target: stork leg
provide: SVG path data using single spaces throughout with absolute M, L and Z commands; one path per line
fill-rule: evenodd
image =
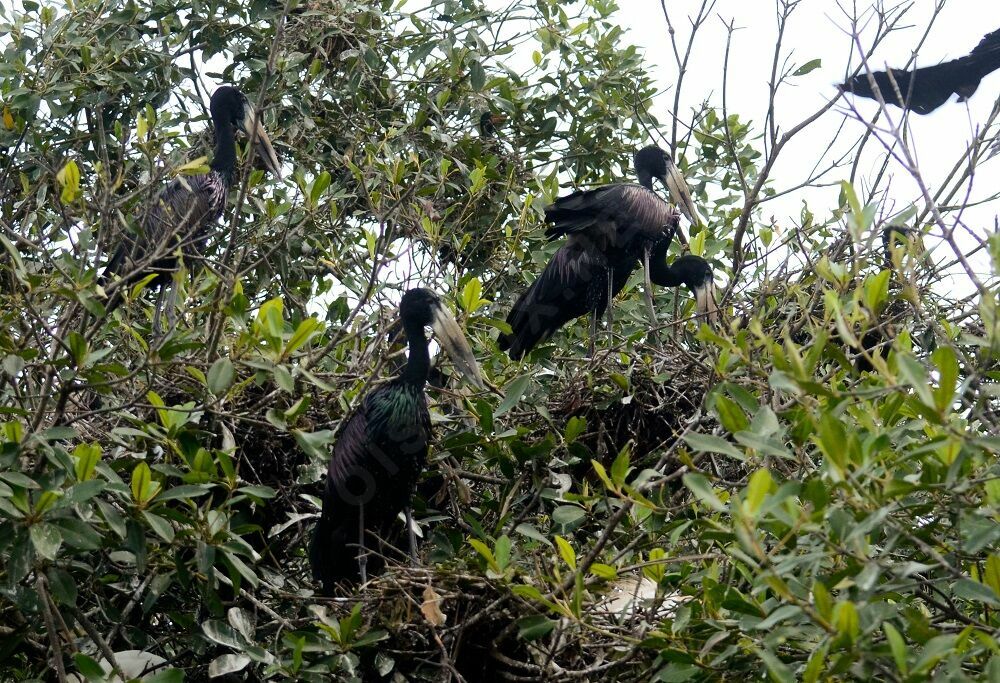
M 656 328 L 657 320 L 652 293 L 652 285 L 650 277 L 650 264 L 651 250 L 652 246 L 647 244 L 644 250 L 644 260 L 643 264 L 644 270 L 644 279 L 645 297 L 652 328 Z
M 596 347 L 595 343 L 597 332 L 597 321 L 599 316 L 598 311 L 595 309 L 591 311 L 590 320 L 589 349 L 589 356 L 593 362 L 596 351 Z
M 613 322 L 613 312 L 612 308 L 613 288 L 613 271 L 609 268 L 607 273 L 606 280 L 607 291 L 606 294 L 606 312 L 605 310 L 608 331 L 609 345 L 609 349 L 614 347 Z
M 165 306 L 167 322 L 167 330 L 168 332 L 174 328 L 177 320 L 177 294 L 178 290 L 175 286 L 171 285 L 170 289 L 167 296 L 167 300 Z
M 160 318 L 163 305 L 164 287 L 159 287 L 154 304 L 154 308 L 152 324 L 152 340 L 157 340 L 160 336 Z
M 365 545 L 364 506 L 360 504 L 359 509 L 358 542 L 357 558 L 359 570 L 360 582 L 363 584 L 367 582 L 367 575 L 366 571 L 367 559 L 367 555 Z
M 409 553 L 411 561 L 415 566 L 418 565 L 418 560 L 416 550 L 416 535 L 414 529 L 414 524 L 412 516 L 412 507 L 408 504 L 404 509 L 405 518 L 407 527 L 409 542 Z
M 655 310 L 652 293 L 652 284 L 650 274 L 650 262 L 652 245 L 647 244 L 644 249 L 643 264 L 644 280 L 645 298 L 648 310 L 650 325 L 650 338 L 656 342 L 658 321 Z

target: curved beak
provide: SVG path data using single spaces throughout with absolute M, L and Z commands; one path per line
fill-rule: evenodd
M 434 305 L 432 313 L 432 320 L 431 324 L 440 345 L 449 356 L 457 369 L 464 376 L 477 388 L 481 389 L 485 388 L 480 369 L 467 340 L 457 322 L 448 309 L 442 305 Z
M 692 198 L 690 190 L 685 180 L 672 160 L 667 160 L 667 174 L 659 179 L 665 185 L 673 202 L 695 227 L 700 225 L 700 220 Z
M 244 110 L 244 116 L 240 124 L 242 131 L 248 136 L 268 170 L 277 178 L 281 178 L 280 166 L 275 152 L 268 137 L 259 120 L 254 126 L 254 116 L 252 107 L 247 106 Z
M 709 324 L 713 326 L 717 326 L 719 319 L 719 313 L 716 301 L 714 282 L 710 278 L 700 286 L 692 288 L 695 298 L 697 312 L 701 315 L 705 315 Z

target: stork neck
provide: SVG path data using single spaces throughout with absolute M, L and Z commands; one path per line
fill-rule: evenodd
M 679 273 L 666 262 L 666 257 L 669 246 L 669 241 L 662 240 L 653 247 L 650 256 L 650 280 L 655 284 L 659 286 L 670 287 L 679 287 L 683 282 Z
M 216 146 L 213 160 L 210 165 L 211 169 L 219 174 L 227 185 L 231 184 L 234 176 L 236 165 L 236 154 L 235 131 L 234 126 L 230 123 L 222 123 L 216 122 L 215 127 Z
M 408 357 L 406 366 L 401 376 L 404 383 L 422 388 L 426 382 L 430 366 L 430 359 L 427 338 L 422 324 L 404 322 L 408 345 Z
M 648 189 L 653 191 L 653 175 L 648 171 L 643 168 L 635 168 L 639 184 Z

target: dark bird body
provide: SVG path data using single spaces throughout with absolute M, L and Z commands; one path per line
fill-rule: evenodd
M 895 106 L 908 108 L 920 114 L 927 114 L 941 106 L 955 93 L 959 96 L 958 101 L 965 101 L 975 93 L 982 79 L 1000 67 L 1000 28 L 984 37 L 969 55 L 935 65 L 908 71 L 895 69 L 873 72 L 872 76 L 884 101 Z M 844 90 L 866 98 L 878 99 L 867 73 L 861 73 L 839 87 Z
M 485 111 L 480 115 L 478 126 L 481 137 L 485 139 L 495 139 L 498 134 L 498 126 L 507 120 L 505 116 L 493 113 L 489 111 Z
M 107 288 L 115 276 L 122 278 L 114 286 L 106 308 L 109 313 L 122 302 L 122 289 L 154 274 L 151 284 L 161 288 L 170 281 L 179 264 L 178 251 L 186 260 L 199 258 L 204 252 L 213 226 L 222 215 L 236 169 L 236 131 L 240 130 L 252 137 L 267 168 L 280 177 L 277 159 L 267 136 L 259 124 L 254 128 L 252 107 L 239 89 L 223 85 L 213 94 L 210 107 L 216 140 L 215 153 L 208 173 L 190 176 L 179 176 L 162 189 L 144 212 L 136 235 L 127 235 L 113 252 L 98 282 Z
M 397 516 L 405 510 L 409 521 L 409 506 L 414 489 L 425 465 L 432 432 L 424 390 L 430 368 L 429 344 L 423 327 L 432 325 L 442 348 L 449 354 L 458 369 L 480 387 L 482 383 L 478 366 L 458 325 L 437 297 L 427 289 L 412 289 L 405 294 L 400 305 L 400 314 L 408 345 L 408 361 L 400 376 L 368 393 L 346 423 L 338 437 L 328 469 L 323 498 L 323 509 L 312 540 L 310 559 L 314 574 L 324 593 L 331 594 L 338 582 L 366 581 L 368 569 L 378 571 L 386 542 L 398 535 Z M 379 549 L 369 560 L 366 549 Z M 414 539 L 410 528 L 410 551 L 414 550 Z
M 316 530 L 311 551 L 315 577 L 328 595 L 337 582 L 344 580 L 355 582 L 361 579 L 358 557 L 359 529 L 364 528 L 367 548 L 382 548 L 382 541 L 391 542 L 398 534 L 397 514 L 409 505 L 413 490 L 426 462 L 431 431 L 430 419 L 422 384 L 418 387 L 399 378 L 369 393 L 339 435 L 329 467 L 323 496 L 324 508 Z M 368 560 L 367 570 L 378 574 L 382 557 L 378 553 Z
M 623 288 L 641 260 L 645 263 L 656 245 L 668 245 L 679 223 L 679 215 L 672 206 L 652 190 L 652 179 L 657 177 L 668 188 L 684 188 L 671 191 L 672 197 L 687 207 L 685 211 L 696 217 L 686 185 L 667 154 L 654 145 L 638 151 L 634 162 L 639 184 L 622 183 L 574 193 L 558 199 L 546 209 L 546 219 L 553 224 L 545 234 L 551 239 L 567 236 L 567 241 L 556 253 L 529 289 L 519 297 L 507 319 L 513 332 L 499 336 L 499 346 L 513 358 L 520 358 L 570 320 L 591 313 L 591 351 L 598 319 L 608 309 L 610 302 Z

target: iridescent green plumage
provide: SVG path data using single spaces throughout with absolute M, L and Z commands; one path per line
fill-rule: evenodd
M 309 552 L 315 578 L 322 584 L 324 593 L 330 594 L 339 582 L 365 581 L 367 570 L 380 568 L 383 556 L 394 552 L 391 543 L 400 530 L 396 521 L 401 511 L 407 513 L 415 486 L 426 462 L 431 430 L 430 417 L 423 389 L 431 365 L 424 325 L 434 325 L 440 344 L 453 358 L 458 368 L 471 374 L 474 381 L 479 382 L 478 367 L 456 323 L 434 294 L 424 289 L 413 289 L 404 294 L 400 309 L 409 349 L 407 364 L 400 376 L 365 396 L 357 410 L 349 417 L 339 436 L 329 465 L 323 498 L 323 509 Z M 376 551 L 369 560 L 365 548 Z M 411 527 L 410 548 L 412 555 L 414 541 Z

